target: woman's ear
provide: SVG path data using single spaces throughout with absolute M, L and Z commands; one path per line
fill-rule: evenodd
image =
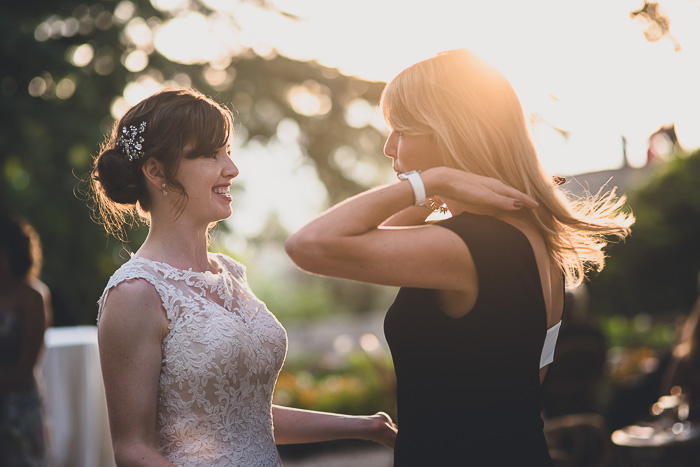
M 154 158 L 149 158 L 143 163 L 142 167 L 142 171 L 147 181 L 160 190 L 162 185 L 165 181 L 165 175 L 162 164 Z

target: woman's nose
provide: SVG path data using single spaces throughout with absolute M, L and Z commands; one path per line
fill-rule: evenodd
M 384 154 L 389 157 L 391 158 L 395 158 L 396 156 L 396 149 L 394 133 L 392 132 L 387 139 L 384 146 Z
M 223 175 L 227 177 L 234 178 L 239 175 L 239 170 L 235 163 L 229 159 L 229 161 L 226 165 L 223 171 Z

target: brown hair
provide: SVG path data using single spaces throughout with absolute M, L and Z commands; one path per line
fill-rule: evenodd
M 107 231 L 123 241 L 125 223 L 141 220 L 148 221 L 151 204 L 141 168 L 147 159 L 153 158 L 161 163 L 169 190 L 175 190 L 183 194 L 183 204 L 179 207 L 181 212 L 187 202 L 187 194 L 182 186 L 174 177 L 182 157 L 192 158 L 204 156 L 225 145 L 229 140 L 233 131 L 233 118 L 230 111 L 194 89 L 165 89 L 145 99 L 130 109 L 114 126 L 110 134 L 100 148 L 100 153 L 95 159 L 91 175 L 91 184 L 93 196 L 93 213 L 98 222 L 102 223 Z M 142 156 L 130 161 L 123 146 L 117 142 L 123 128 L 140 127 L 144 121 L 146 125 L 143 133 Z
M 388 84 L 382 94 L 381 104 L 385 119 L 394 130 L 416 134 L 433 135 L 439 148 L 439 164 L 498 179 L 536 199 L 540 205 L 538 209 L 526 211 L 542 234 L 549 252 L 572 285 L 580 283 L 588 268 L 602 269 L 604 261 L 603 247 L 607 244 L 606 236 L 625 238 L 635 218 L 631 214 L 621 212 L 625 199 L 615 197 L 614 188 L 609 194 L 600 194 L 569 202 L 542 168 L 530 138 L 520 101 L 505 77 L 470 51 L 461 49 L 444 52 L 416 64 L 403 71 Z
M 41 243 L 37 232 L 27 220 L 21 217 L 0 209 L 0 252 L 4 252 L 7 263 L 8 271 L 15 279 L 25 280 L 38 278 L 41 270 L 43 257 Z

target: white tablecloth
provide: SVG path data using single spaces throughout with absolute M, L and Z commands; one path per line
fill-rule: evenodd
M 45 382 L 45 401 L 52 441 L 54 457 L 59 467 L 114 467 L 113 453 L 109 430 L 103 382 L 101 374 L 97 341 L 97 328 L 93 326 L 77 326 L 53 328 L 48 329 L 45 335 L 46 351 L 43 366 L 43 374 Z

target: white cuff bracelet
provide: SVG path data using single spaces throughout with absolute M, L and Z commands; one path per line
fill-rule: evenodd
M 426 201 L 426 193 L 424 185 L 419 171 L 413 170 L 407 172 L 401 173 L 397 175 L 400 180 L 408 180 L 413 190 L 415 199 L 414 206 L 424 206 Z

